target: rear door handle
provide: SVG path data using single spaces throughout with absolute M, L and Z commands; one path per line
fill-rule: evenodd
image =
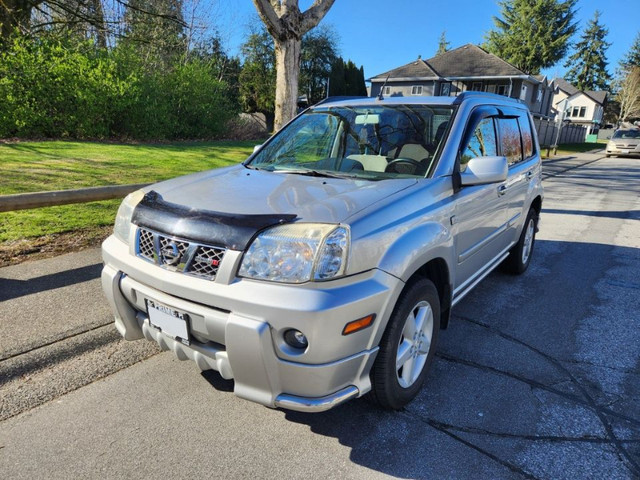
M 497 190 L 499 195 L 502 196 L 506 194 L 508 188 L 507 186 L 503 184 L 504 185 L 500 185 Z

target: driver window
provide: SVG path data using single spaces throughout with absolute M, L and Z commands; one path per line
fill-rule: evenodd
M 460 172 L 465 170 L 468 162 L 473 158 L 497 155 L 497 147 L 494 123 L 492 118 L 485 118 L 477 125 L 471 138 L 467 146 L 463 152 L 460 159 Z

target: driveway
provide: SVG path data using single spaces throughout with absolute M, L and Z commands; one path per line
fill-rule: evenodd
M 79 283 L 16 287 L 17 278 L 33 266 L 0 270 L 4 300 L 0 307 L 0 325 L 7 340 L 2 345 L 9 368 L 0 363 L 0 408 L 18 413 L 0 423 L 0 469 L 4 478 L 145 478 L 153 476 L 180 478 L 190 476 L 232 478 L 429 478 L 630 479 L 640 477 L 640 174 L 640 160 L 581 155 L 563 162 L 545 163 L 545 201 L 532 264 L 526 274 L 517 278 L 494 272 L 455 308 L 449 328 L 442 332 L 436 358 L 423 391 L 403 412 L 384 412 L 360 398 L 326 413 L 312 415 L 270 409 L 235 398 L 231 384 L 212 371 L 201 375 L 193 363 L 177 361 L 171 352 L 139 351 L 115 373 L 95 374 L 96 366 L 65 391 L 93 382 L 67 394 L 48 393 L 52 401 L 35 408 L 15 408 L 21 392 L 39 391 L 19 376 L 18 361 L 48 348 L 29 343 L 37 331 L 22 335 L 31 318 L 17 315 L 33 295 L 49 295 L 47 304 L 33 313 L 52 345 L 88 334 L 75 320 L 73 305 L 106 320 L 97 280 L 83 269 L 77 273 L 88 277 Z M 149 345 L 145 342 L 111 344 L 116 356 L 125 354 L 127 346 Z M 60 369 L 49 359 L 46 368 L 34 367 L 27 376 Z M 88 252 L 84 264 L 95 265 L 97 252 Z M 113 332 L 96 320 L 91 329 Z M 68 305 L 63 319 L 59 313 L 63 301 Z M 12 401 L 3 400 L 10 386 Z M 64 301 L 55 295 L 64 290 Z M 107 361 L 106 352 L 98 360 Z

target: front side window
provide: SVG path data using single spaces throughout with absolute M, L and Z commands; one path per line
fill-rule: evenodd
M 493 118 L 484 118 L 477 126 L 474 131 L 468 144 L 461 155 L 460 160 L 460 171 L 464 171 L 469 161 L 474 158 L 490 156 L 497 156 L 497 144 Z
M 522 160 L 522 150 L 520 133 L 517 118 L 502 118 L 498 120 L 500 135 L 501 152 L 503 156 L 507 157 L 509 166 L 519 162 Z
M 303 114 L 282 130 L 270 141 L 261 148 L 245 166 L 267 171 L 326 176 L 353 177 L 375 180 L 403 177 L 423 177 L 432 171 L 438 160 L 454 110 L 450 106 L 408 105 L 395 105 L 383 106 L 374 105 L 353 107 L 318 107 Z

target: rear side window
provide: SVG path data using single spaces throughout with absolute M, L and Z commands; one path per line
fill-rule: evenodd
M 532 131 L 531 126 L 528 115 L 524 115 L 518 118 L 520 126 L 522 137 L 522 142 L 524 158 L 526 159 L 532 156 L 534 152 Z
M 500 133 L 501 154 L 507 158 L 509 166 L 522 161 L 522 149 L 520 132 L 516 118 L 500 118 L 498 122 Z
M 496 136 L 494 126 L 493 118 L 485 118 L 479 122 L 472 135 L 467 146 L 461 155 L 460 164 L 460 171 L 464 171 L 468 162 L 474 158 L 490 156 L 497 156 Z

